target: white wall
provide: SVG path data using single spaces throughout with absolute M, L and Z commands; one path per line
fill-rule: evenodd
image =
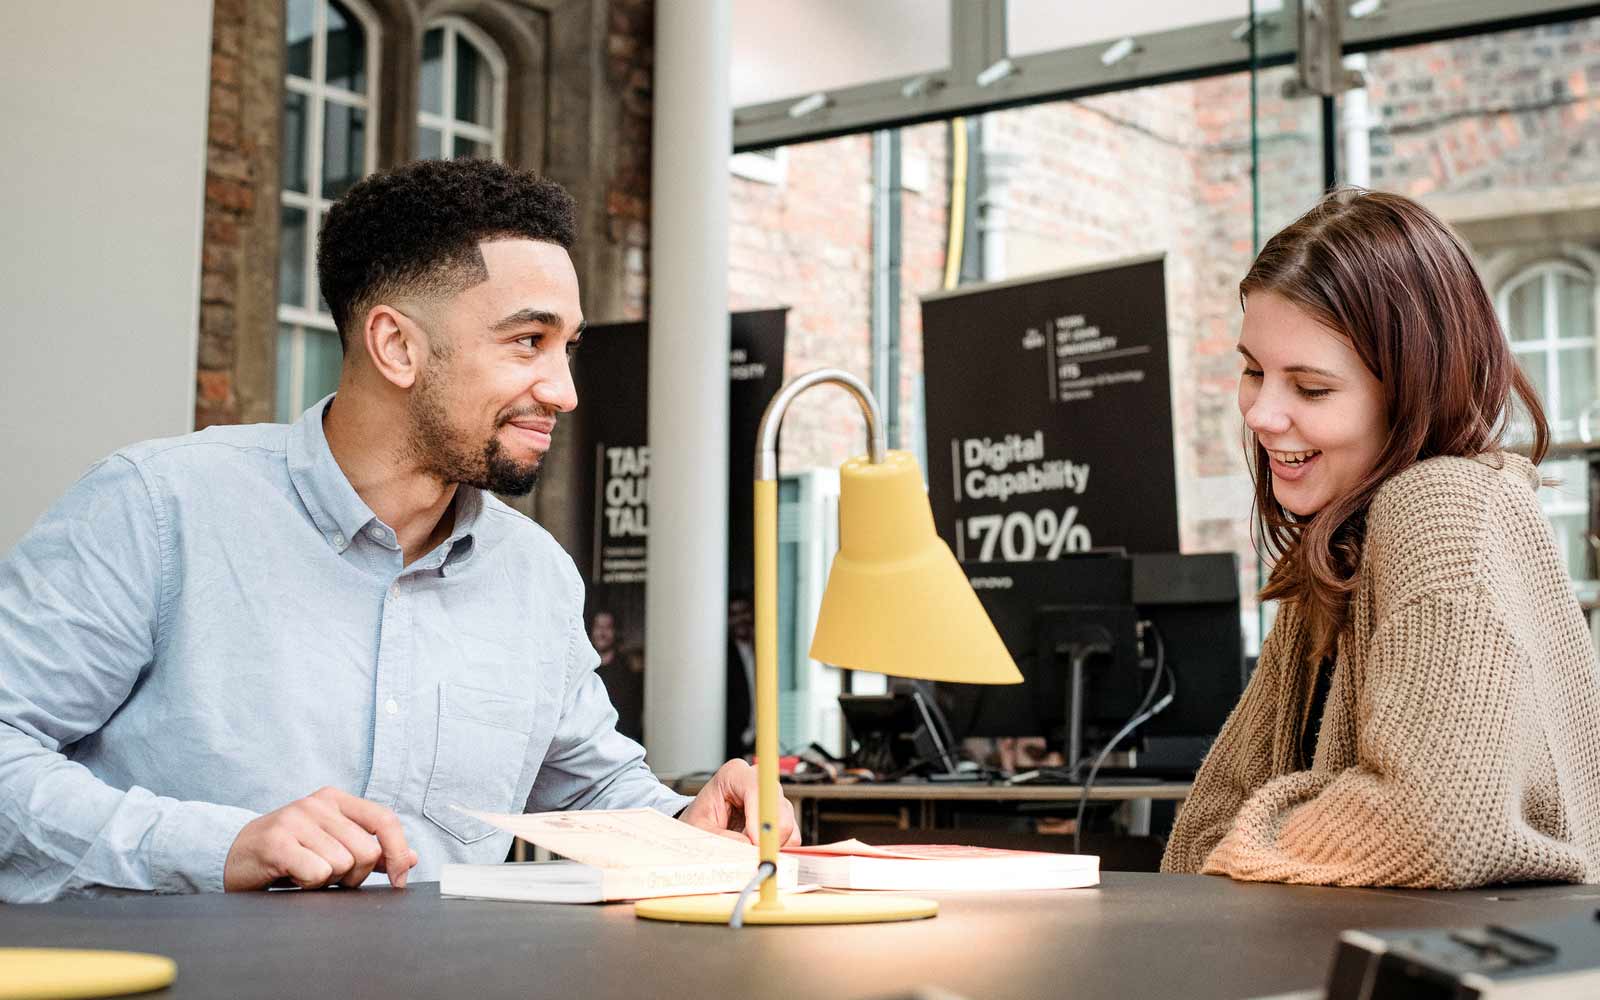
M 46 507 L 94 461 L 125 443 L 192 430 L 212 0 L 52 0 L 7 6 L 0 40 L 0 254 L 0 553 L 10 548 Z

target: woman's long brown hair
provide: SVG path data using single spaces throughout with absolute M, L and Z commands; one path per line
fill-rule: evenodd
M 1240 285 L 1241 304 L 1247 309 L 1250 295 L 1267 291 L 1279 295 L 1327 327 L 1346 336 L 1382 388 L 1389 433 L 1374 467 L 1359 483 L 1312 516 L 1300 518 L 1284 509 L 1273 496 L 1268 454 L 1247 429 L 1247 450 L 1252 454 L 1258 541 L 1275 564 L 1261 598 L 1296 602 L 1309 629 L 1314 659 L 1330 654 L 1348 618 L 1364 538 L 1366 512 L 1379 487 L 1393 475 L 1422 460 L 1440 455 L 1473 456 L 1499 448 L 1511 417 L 1510 396 L 1515 393 L 1526 412 L 1533 438 L 1531 458 L 1540 462 L 1549 446 L 1548 424 L 1536 392 L 1515 361 L 1489 297 L 1463 243 L 1449 227 L 1422 206 L 1400 195 L 1345 188 L 1329 192 L 1318 204 L 1267 242 Z

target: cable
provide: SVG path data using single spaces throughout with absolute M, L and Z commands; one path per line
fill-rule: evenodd
M 776 863 L 769 861 L 762 861 L 759 865 L 756 873 L 741 891 L 735 902 L 729 921 L 729 926 L 735 929 L 743 928 L 743 912 L 750 894 L 757 889 L 766 878 L 775 876 L 777 870 Z
M 1074 853 L 1081 853 L 1081 834 L 1086 808 L 1097 773 L 1105 760 L 1118 744 L 1140 725 L 1157 715 L 1173 702 L 1176 691 L 1176 682 L 1165 660 L 1164 640 L 1153 623 L 1147 621 L 1147 630 L 1154 640 L 1155 652 L 1155 677 L 1143 700 L 1130 719 L 1107 743 L 1094 760 L 1082 787 L 1073 831 Z M 1164 675 L 1168 682 L 1168 692 L 1158 701 L 1151 705 Z

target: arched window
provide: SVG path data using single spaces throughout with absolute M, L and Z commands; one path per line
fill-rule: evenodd
M 1600 407 L 1595 407 L 1597 382 L 1596 317 L 1597 303 L 1595 273 L 1568 260 L 1548 259 L 1518 271 L 1500 288 L 1496 305 L 1514 353 L 1543 402 L 1554 442 L 1569 442 L 1600 435 Z M 1562 484 L 1555 489 L 1540 491 L 1541 505 L 1549 519 L 1570 575 L 1579 581 L 1595 577 L 1595 562 L 1590 537 L 1589 462 L 1582 458 L 1547 461 L 1540 470 Z
M 279 420 L 290 421 L 337 386 L 342 357 L 337 330 L 316 283 L 315 257 L 318 231 L 329 204 L 375 167 L 379 32 L 374 14 L 357 0 L 288 0 L 286 7 L 286 62 L 282 154 L 276 409 Z
M 418 158 L 503 158 L 506 64 L 503 55 L 486 34 L 461 17 L 448 17 L 432 23 L 423 36 L 420 72 L 417 151 Z
M 1548 260 L 1524 269 L 1503 285 L 1496 304 L 1516 357 L 1543 399 L 1554 438 L 1559 441 L 1576 439 L 1583 414 L 1595 403 L 1597 379 L 1595 275 L 1565 260 Z M 1594 414 L 1587 423 L 1594 423 L 1590 434 L 1600 434 L 1600 414 Z

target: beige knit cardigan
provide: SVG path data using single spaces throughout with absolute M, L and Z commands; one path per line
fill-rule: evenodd
M 1589 632 L 1537 499 L 1538 474 L 1523 457 L 1496 453 L 1473 459 L 1446 457 L 1424 461 L 1391 478 L 1374 497 L 1348 627 L 1339 638 L 1334 670 L 1310 770 L 1299 770 L 1299 736 L 1309 708 L 1314 671 L 1305 627 L 1291 604 L 1284 603 L 1262 648 L 1259 665 L 1201 768 L 1167 845 L 1162 870 L 1226 875 L 1242 880 L 1321 884 L 1457 888 L 1512 881 L 1600 882 L 1600 674 Z

